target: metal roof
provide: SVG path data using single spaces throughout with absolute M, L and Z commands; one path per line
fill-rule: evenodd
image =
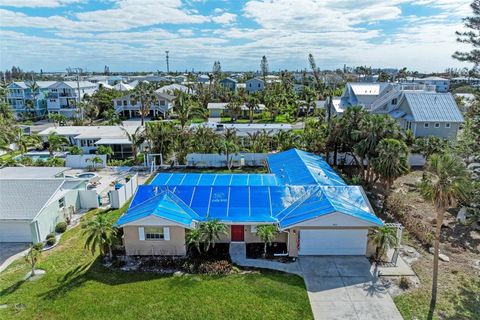
M 286 185 L 307 185 L 311 184 L 330 185 L 346 185 L 343 179 L 324 161 L 322 157 L 317 155 L 296 149 L 290 149 L 290 150 L 271 155 L 267 159 L 268 167 L 271 173 L 276 174 L 279 180 Z
M 69 169 L 68 167 L 5 167 L 0 169 L 0 179 L 30 179 L 49 178 L 53 178 L 61 174 L 65 171 Z
M 414 121 L 421 122 L 463 122 L 464 120 L 462 115 L 457 105 L 453 96 L 449 93 L 419 92 L 405 92 L 404 96 L 411 110 Z
M 0 220 L 32 220 L 42 209 L 64 183 L 65 179 L 0 179 Z

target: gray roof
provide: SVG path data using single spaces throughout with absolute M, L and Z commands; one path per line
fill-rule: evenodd
M 70 168 L 64 167 L 5 167 L 0 169 L 0 179 L 33 179 L 50 178 L 54 178 L 58 175 L 69 169 Z
M 421 122 L 432 122 L 436 121 L 441 122 L 463 122 L 464 120 L 462 115 L 453 97 L 450 93 L 444 93 L 424 92 L 418 91 L 420 92 L 405 92 L 404 96 L 411 110 L 414 121 Z
M 52 197 L 64 182 L 64 179 L 5 179 L 0 181 L 0 220 L 31 220 L 36 216 Z

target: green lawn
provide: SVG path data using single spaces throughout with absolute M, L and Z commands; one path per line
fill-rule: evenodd
M 35 281 L 21 281 L 29 267 L 22 261 L 17 261 L 0 275 L 0 305 L 7 305 L 6 309 L 0 307 L 0 319 L 167 319 L 311 319 L 312 315 L 303 281 L 300 277 L 292 275 L 273 272 L 259 272 L 226 276 L 201 276 L 195 275 L 173 276 L 162 276 L 150 273 L 129 273 L 109 270 L 101 265 L 97 256 L 93 256 L 83 248 L 84 239 L 81 232 L 79 227 L 66 232 L 62 238 L 60 245 L 50 252 L 44 253 L 38 267 L 47 271 L 46 275 Z M 120 217 L 122 210 L 117 210 L 106 213 L 113 218 Z M 85 219 L 90 219 L 97 211 L 92 211 L 86 215 Z

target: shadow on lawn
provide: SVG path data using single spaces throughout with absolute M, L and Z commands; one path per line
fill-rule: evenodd
M 17 290 L 22 286 L 22 284 L 26 282 L 26 280 L 22 280 L 18 281 L 9 287 L 6 288 L 1 290 L 0 293 L 0 297 L 10 294 L 14 293 Z
M 168 275 L 151 272 L 125 272 L 118 270 L 114 270 L 104 267 L 100 258 L 96 258 L 93 262 L 77 266 L 69 271 L 64 275 L 57 279 L 58 285 L 49 291 L 40 294 L 41 298 L 49 300 L 59 298 L 69 291 L 80 287 L 88 281 L 94 281 L 113 286 L 129 283 L 140 282 L 164 278 L 176 278 L 175 282 L 166 283 L 177 289 L 186 288 L 190 288 L 205 281 L 215 281 L 219 279 L 231 277 L 229 276 L 212 276 L 196 274 L 185 276 L 180 276 Z M 295 286 L 304 287 L 303 280 L 299 277 L 289 277 L 285 274 L 268 270 L 262 270 L 258 273 L 272 281 Z M 252 284 L 259 279 L 250 276 L 241 274 L 238 276 L 243 276 L 246 283 Z M 10 290 L 7 294 L 16 290 L 23 282 L 17 283 L 4 291 Z

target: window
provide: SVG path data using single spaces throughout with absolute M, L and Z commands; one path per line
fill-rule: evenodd
M 429 128 L 429 123 L 424 123 L 424 128 Z
M 253 84 L 249 83 L 249 87 L 252 87 L 252 85 Z
M 162 227 L 145 227 L 145 239 L 148 240 L 163 240 L 164 238 L 164 228 Z
M 445 128 L 450 128 L 451 124 L 449 123 L 445 123 Z
M 256 233 L 257 231 L 257 226 L 255 225 L 251 225 L 251 233 Z
M 435 123 L 435 128 L 439 128 L 440 127 L 440 123 Z
M 394 99 L 393 98 L 391 104 L 393 105 L 397 105 L 397 98 Z
M 122 104 L 122 102 L 120 101 L 116 101 L 116 105 L 118 106 L 121 106 Z
M 259 84 L 258 82 L 258 88 L 262 87 L 261 86 L 260 82 Z
M 60 210 L 61 209 L 65 207 L 65 198 L 63 197 L 64 198 L 60 198 L 58 202 L 59 206 Z

